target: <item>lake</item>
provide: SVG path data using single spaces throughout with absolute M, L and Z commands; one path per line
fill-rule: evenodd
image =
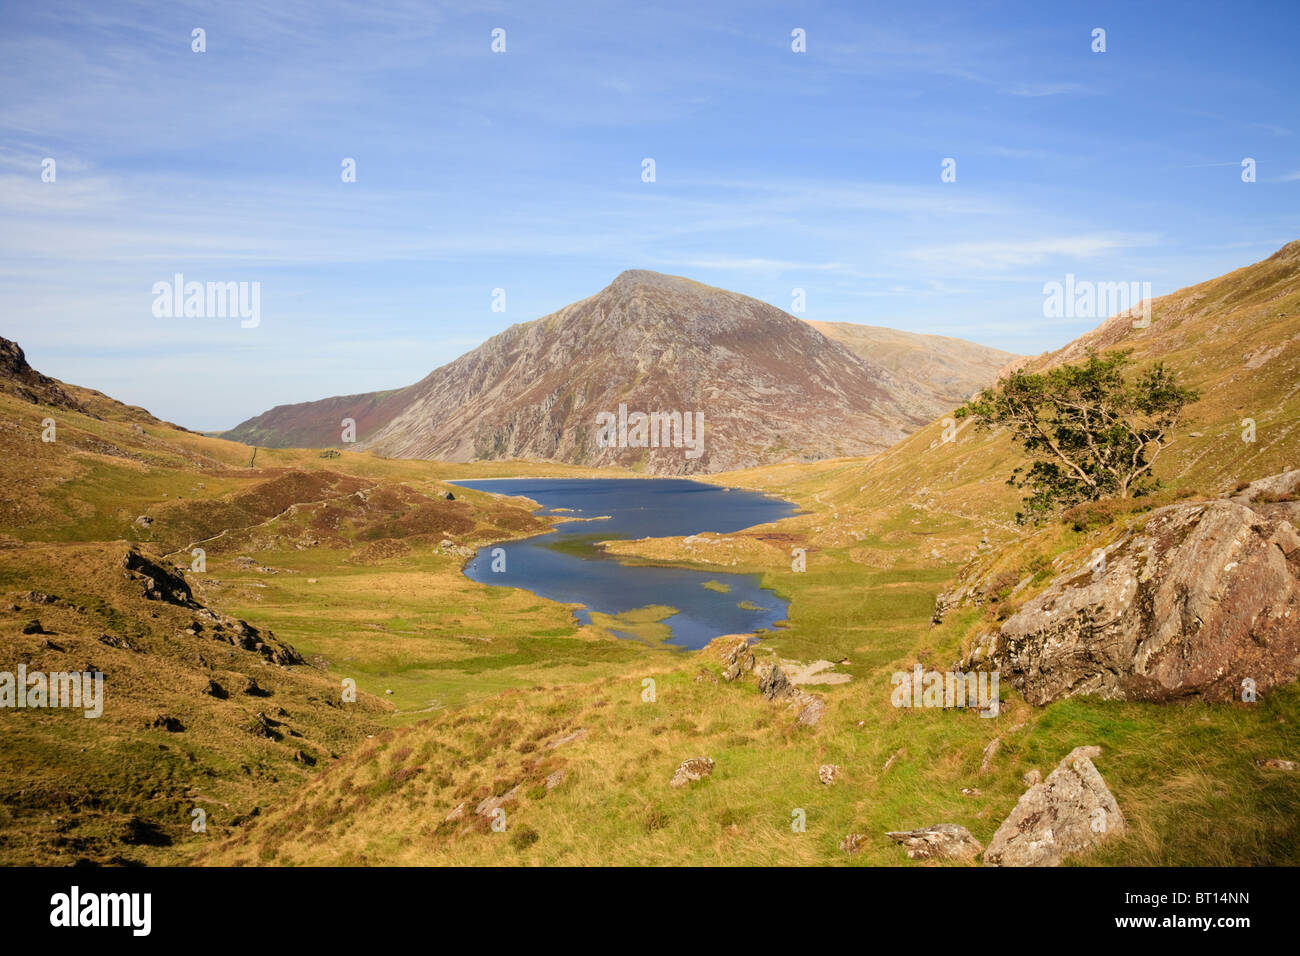
M 560 523 L 554 531 L 528 539 L 501 543 L 481 549 L 465 569 L 466 576 L 483 584 L 521 588 L 556 601 L 584 605 L 576 614 L 583 624 L 596 624 L 622 637 L 636 637 L 697 650 L 719 635 L 769 628 L 787 616 L 787 603 L 759 585 L 760 575 L 624 564 L 594 547 L 597 541 L 697 534 L 707 532 L 726 534 L 796 514 L 794 504 L 761 494 L 682 479 L 495 479 L 455 481 L 456 485 L 503 495 L 528 497 L 543 506 L 542 514 L 564 513 L 567 517 L 600 519 Z M 504 570 L 493 571 L 493 548 L 504 549 Z M 645 612 L 644 608 L 674 608 L 672 614 Z M 605 619 L 605 615 L 622 615 L 617 623 Z M 633 629 L 641 618 L 646 626 Z

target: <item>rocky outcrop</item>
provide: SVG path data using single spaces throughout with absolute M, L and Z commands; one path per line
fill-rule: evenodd
M 733 681 L 752 671 L 755 665 L 755 657 L 751 647 L 752 635 L 727 635 L 714 639 L 710 644 L 709 651 L 721 662 L 723 669 L 721 674 L 722 680 Z
M 824 699 L 804 691 L 794 684 L 786 674 L 780 663 L 772 661 L 759 664 L 755 670 L 758 680 L 759 691 L 765 699 L 775 702 L 786 702 L 789 708 L 797 711 L 797 723 L 808 726 L 817 726 L 826 711 L 826 703 Z
M 285 666 L 305 664 L 305 660 L 293 646 L 277 639 L 270 630 L 261 630 L 245 621 L 218 616 L 210 635 L 216 639 L 259 654 L 269 662 Z
M 1243 504 L 1263 516 L 1271 519 L 1280 518 L 1288 520 L 1293 526 L 1300 528 L 1300 469 L 1295 469 L 1249 482 L 1245 487 L 1221 497 Z
M 800 691 L 796 694 L 799 707 L 797 722 L 802 725 L 813 727 L 817 726 L 825 714 L 827 707 L 826 703 L 822 698 Z
M 758 671 L 758 683 L 759 691 L 766 700 L 773 701 L 788 698 L 794 694 L 795 689 L 784 672 L 779 663 L 769 663 L 760 667 Z
M 1075 747 L 1041 783 L 1034 785 L 1022 795 L 1012 812 L 995 833 L 984 856 L 985 865 L 1020 866 L 1056 866 L 1067 856 L 1090 849 L 1125 830 L 1126 823 L 1117 803 L 1091 759 L 1101 754 L 1100 746 Z
M 714 769 L 714 761 L 706 756 L 690 758 L 684 761 L 679 765 L 670 781 L 670 787 L 675 788 L 680 788 L 711 775 Z
M 567 769 L 561 768 L 551 772 L 545 777 L 544 784 L 547 791 L 552 790 L 562 784 L 568 775 Z
M 0 391 L 8 392 L 27 402 L 82 411 L 86 410 L 58 382 L 31 368 L 21 347 L 16 342 L 0 337 Z
M 304 665 L 305 661 L 294 647 L 276 638 L 270 630 L 263 631 L 248 622 L 216 613 L 196 600 L 183 574 L 178 568 L 163 563 L 163 559 L 147 555 L 133 546 L 125 552 L 121 560 L 124 576 L 140 582 L 143 598 L 195 610 L 193 622 L 185 633 L 195 636 L 202 635 L 260 655 L 270 663 L 285 665 Z
M 1155 511 L 1136 532 L 1125 535 L 1105 549 L 1103 559 L 1059 577 L 995 630 L 977 638 L 968 657 L 967 666 L 996 666 L 1036 706 L 1076 694 L 1095 694 L 1106 698 L 1157 701 L 1188 697 L 1221 700 L 1238 696 L 1245 680 L 1257 692 L 1294 679 L 1300 671 L 1300 535 L 1284 515 L 1264 514 L 1234 499 L 1172 505 Z
M 160 560 L 149 557 L 132 547 L 122 557 L 122 566 L 128 576 L 134 576 L 143 585 L 143 595 L 146 599 L 161 601 L 183 607 L 198 608 L 198 604 L 194 599 L 189 585 L 176 569 L 165 567 Z
M 952 824 L 937 824 L 923 829 L 888 832 L 887 836 L 906 847 L 908 858 L 916 860 L 939 859 L 962 860 L 973 859 L 983 851 L 983 847 L 963 826 Z

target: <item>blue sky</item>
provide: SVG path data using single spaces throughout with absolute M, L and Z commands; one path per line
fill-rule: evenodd
M 791 308 L 791 289 L 806 289 L 807 317 L 954 335 L 1028 354 L 1060 346 L 1097 322 L 1042 317 L 1046 281 L 1147 281 L 1158 295 L 1261 259 L 1300 233 L 1300 3 L 618 3 L 137 3 L 104 2 L 0 5 L 0 334 L 20 341 L 34 366 L 196 428 L 226 428 L 275 404 L 409 384 L 503 329 L 597 292 L 627 267 L 677 273 Z M 188 280 L 260 282 L 261 325 L 245 330 L 233 319 L 154 318 L 152 285 L 179 272 Z M 357 160 L 357 182 L 340 181 L 343 158 Z M 1257 181 L 1241 182 L 1242 158 L 1257 160 Z M 956 182 L 940 182 L 942 159 L 956 159 Z M 492 29 L 506 30 L 506 53 L 490 51 Z M 806 30 L 807 53 L 791 52 L 793 29 Z M 56 159 L 56 182 L 40 181 L 44 157 Z M 206 30 L 206 53 L 191 52 L 193 28 Z M 506 312 L 492 312 L 492 289 L 506 289 Z M 643 158 L 656 160 L 656 182 L 641 181 Z M 1106 29 L 1106 53 L 1091 52 L 1096 27 Z

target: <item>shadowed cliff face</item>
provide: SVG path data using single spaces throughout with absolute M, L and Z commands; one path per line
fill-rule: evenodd
M 343 417 L 357 420 L 357 446 L 386 456 L 456 460 L 522 458 L 641 469 L 658 474 L 713 472 L 790 459 L 870 454 L 884 449 L 933 417 L 933 397 L 924 389 L 857 355 L 785 312 L 751 298 L 684 279 L 645 271 L 628 271 L 596 295 L 537 320 L 512 327 L 406 390 L 280 407 L 236 427 L 227 437 L 267 445 L 337 444 Z M 624 441 L 616 426 L 602 445 L 600 412 L 618 416 L 622 404 L 628 413 L 679 413 L 704 422 L 703 444 L 691 452 L 672 430 L 666 440 L 677 447 L 638 447 L 635 417 Z

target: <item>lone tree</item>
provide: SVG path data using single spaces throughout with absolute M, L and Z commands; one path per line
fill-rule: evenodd
M 957 418 L 972 417 L 978 429 L 1005 425 L 1032 460 L 1029 468 L 1016 468 L 1007 483 L 1030 490 L 1017 521 L 1037 521 L 1053 510 L 1108 497 L 1128 498 L 1147 494 L 1159 484 L 1150 472 L 1160 454 L 1173 440 L 1173 429 L 1186 405 L 1198 398 L 1197 392 L 1179 385 L 1176 373 L 1159 362 L 1127 380 L 1131 349 L 1099 355 L 1090 349 L 1087 360 L 1079 365 L 1060 365 L 1042 373 L 1015 372 L 956 411 Z

